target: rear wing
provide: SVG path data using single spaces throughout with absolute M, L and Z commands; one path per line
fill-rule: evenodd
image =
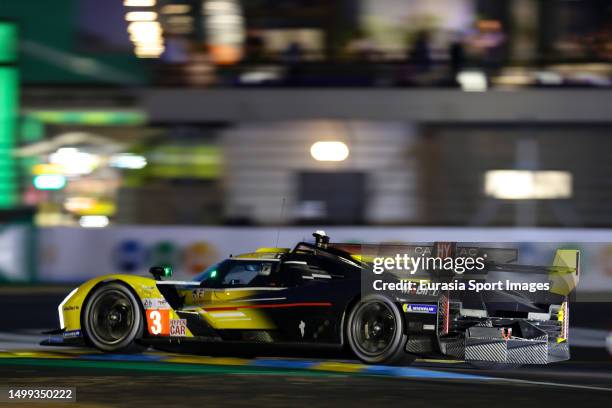
M 575 249 L 557 249 L 551 266 L 536 266 L 512 264 L 493 263 L 489 264 L 489 271 L 495 270 L 496 271 L 525 273 L 542 274 L 547 274 L 552 284 L 550 292 L 560 295 L 565 296 L 569 295 L 576 287 L 578 283 L 580 272 L 580 251 Z

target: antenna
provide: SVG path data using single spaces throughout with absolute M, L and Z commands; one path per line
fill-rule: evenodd
M 279 225 L 277 228 L 277 233 L 275 247 L 278 247 L 279 240 L 280 234 L 280 224 L 282 223 L 283 219 L 285 204 L 286 199 L 284 196 L 282 199 L 280 216 L 279 219 Z

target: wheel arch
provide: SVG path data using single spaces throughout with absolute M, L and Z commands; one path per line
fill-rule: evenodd
M 340 343 L 343 347 L 347 345 L 346 340 L 346 330 L 348 322 L 348 317 L 351 311 L 359 301 L 361 299 L 361 295 L 356 295 L 349 300 L 343 310 L 339 329 L 340 333 L 339 332 Z
M 346 332 L 348 321 L 348 317 L 351 311 L 358 303 L 362 297 L 361 295 L 356 295 L 348 301 L 343 311 L 341 319 L 340 330 L 340 342 L 342 346 L 346 346 Z M 403 328 L 404 334 L 407 334 L 408 321 L 406 316 L 402 309 L 401 303 L 387 297 L 397 308 L 401 316 L 404 323 Z
M 98 282 L 93 286 L 89 290 L 83 300 L 82 305 L 80 312 L 80 324 L 83 337 L 86 342 L 90 342 L 86 333 L 84 322 L 86 306 L 90 299 L 93 293 L 95 293 L 99 288 L 111 283 L 117 283 L 123 286 L 131 292 L 138 301 L 138 306 L 141 312 L 145 325 L 146 323 L 146 317 L 144 307 L 140 296 L 137 291 L 130 283 L 118 278 L 109 278 Z

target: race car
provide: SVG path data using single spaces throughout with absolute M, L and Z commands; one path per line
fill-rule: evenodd
M 149 347 L 182 347 L 195 344 L 205 349 L 207 344 L 218 343 L 270 345 L 274 347 L 330 347 L 348 350 L 367 364 L 404 364 L 419 356 L 432 356 L 477 362 L 511 364 L 542 364 L 569 359 L 568 334 L 569 297 L 575 286 L 579 269 L 579 250 L 557 250 L 552 267 L 516 266 L 518 250 L 464 246 L 454 243 L 440 243 L 392 246 L 392 251 L 439 253 L 452 258 L 464 253 L 486 257 L 486 268 L 476 277 L 464 272 L 458 279 L 482 281 L 494 273 L 525 274 L 549 282 L 551 288 L 545 294 L 503 290 L 478 294 L 446 290 L 370 291 L 370 280 L 379 276 L 372 274 L 372 260 L 367 247 L 353 244 L 330 243 L 330 238 L 320 231 L 314 234 L 315 242 L 300 242 L 293 248 L 261 248 L 253 252 L 230 257 L 210 267 L 189 281 L 169 280 L 173 270 L 165 265 L 150 268 L 152 278 L 133 275 L 107 275 L 92 279 L 70 292 L 58 307 L 60 328 L 50 333 L 43 345 L 88 345 L 104 352 L 121 353 L 142 351 Z M 441 281 L 448 280 L 441 271 L 421 271 Z M 390 272 L 385 281 L 406 281 Z

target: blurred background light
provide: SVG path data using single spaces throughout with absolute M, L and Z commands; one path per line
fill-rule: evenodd
M 311 147 L 310 152 L 312 157 L 316 160 L 321 161 L 344 161 L 349 155 L 349 149 L 345 143 L 338 141 L 320 141 L 315 143 Z
M 77 148 L 65 147 L 59 149 L 48 157 L 51 163 L 62 167 L 65 174 L 68 175 L 81 175 L 90 173 L 100 164 L 100 158 L 96 155 L 78 150 Z
M 66 199 L 64 203 L 64 208 L 69 212 L 80 215 L 103 215 L 107 216 L 115 214 L 116 210 L 115 204 L 111 202 L 92 197 L 78 196 L 73 196 Z
M 18 42 L 17 39 L 17 28 L 16 24 L 9 22 L 0 22 L 0 63 L 14 63 L 17 59 Z
M 109 217 L 102 215 L 88 215 L 80 217 L 79 221 L 79 225 L 84 228 L 101 228 L 105 227 L 109 225 Z
M 548 71 L 539 71 L 534 74 L 538 82 L 544 85 L 554 86 L 558 86 L 563 84 L 563 76 L 559 73 Z
M 91 197 L 69 197 L 64 204 L 65 209 L 70 212 L 79 213 L 86 211 L 90 211 L 96 204 L 97 200 Z
M 55 164 L 43 163 L 39 163 L 32 166 L 31 172 L 33 175 L 54 174 L 63 174 L 64 168 L 62 166 Z
M 263 83 L 267 81 L 271 81 L 279 79 L 280 75 L 276 72 L 270 71 L 261 70 L 255 71 L 246 72 L 240 76 L 241 83 L 248 84 L 256 84 Z
M 126 169 L 142 169 L 147 165 L 147 161 L 145 157 L 139 155 L 128 153 L 119 154 L 113 155 L 110 159 L 109 163 L 111 167 Z
M 165 50 L 162 25 L 157 21 L 158 14 L 153 11 L 142 11 L 130 11 L 126 13 L 125 20 L 130 22 L 127 29 L 130 39 L 134 46 L 134 54 L 140 58 L 158 58 Z
M 458 73 L 457 78 L 456 78 L 463 91 L 472 92 L 482 92 L 487 90 L 487 80 L 486 76 L 483 72 L 477 71 L 465 71 Z
M 0 209 L 10 208 L 18 203 L 18 182 L 17 165 L 12 150 L 17 142 L 16 131 L 19 112 L 19 76 L 17 64 L 18 36 L 17 24 L 11 21 L 4 22 L 0 15 Z
M 518 200 L 535 199 L 564 199 L 572 197 L 572 177 L 570 173 L 565 171 L 539 171 L 517 170 L 492 170 L 485 173 L 485 194 L 491 197 L 501 199 L 514 199 Z
M 18 186 L 16 164 L 12 154 L 12 150 L 15 145 L 15 136 L 16 120 L 18 113 L 18 76 L 17 69 L 9 65 L 3 66 L 0 60 L 0 208 L 9 208 L 14 205 L 18 200 L 17 190 Z
M 163 14 L 185 14 L 190 12 L 192 7 L 188 4 L 167 4 L 163 6 L 162 5 L 161 12 Z
M 160 24 L 156 21 L 132 21 L 128 26 L 128 33 L 151 33 L 160 34 L 162 30 Z
M 207 41 L 213 61 L 218 64 L 232 64 L 238 62 L 242 56 L 242 47 L 245 37 L 245 22 L 242 14 L 242 10 L 239 2 L 234 0 L 211 0 L 203 2 L 202 13 L 204 16 L 204 25 Z
M 131 21 L 129 22 L 138 21 L 155 21 L 157 18 L 157 14 L 156 12 L 148 11 L 132 11 L 127 13 L 125 17 L 126 21 Z
M 76 110 L 72 109 L 52 110 L 48 109 L 40 110 L 32 110 L 27 112 L 27 117 L 47 124 L 58 124 L 62 125 L 75 124 L 90 126 L 125 125 L 142 125 L 146 123 L 147 119 L 146 113 L 142 111 L 116 110 L 112 109 L 102 110 Z
M 34 177 L 33 182 L 35 188 L 39 190 L 60 190 L 66 186 L 66 177 L 62 175 L 56 174 L 43 174 Z
M 124 0 L 124 6 L 133 7 L 150 7 L 155 6 L 156 2 L 156 0 Z

